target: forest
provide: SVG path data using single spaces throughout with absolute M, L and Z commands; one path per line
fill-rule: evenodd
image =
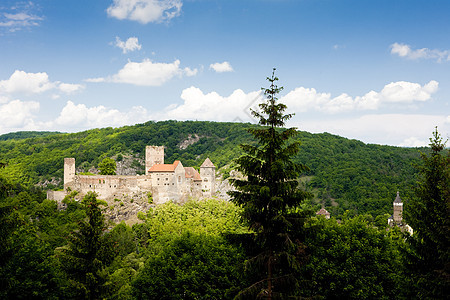
M 0 162 L 6 165 L 0 172 L 15 184 L 27 186 L 37 185 L 53 189 L 62 188 L 63 168 L 64 157 L 74 157 L 80 172 L 88 172 L 90 168 L 95 167 L 107 156 L 119 161 L 125 156 L 132 160 L 131 165 L 139 175 L 144 173 L 144 153 L 146 145 L 165 145 L 165 163 L 171 163 L 175 160 L 180 160 L 184 166 L 198 167 L 208 157 L 212 160 L 221 174 L 226 177 L 234 166 L 232 162 L 242 154 L 239 144 L 254 142 L 247 130 L 259 126 L 247 123 L 223 123 L 192 121 L 166 121 L 162 122 L 151 122 L 118 128 L 95 129 L 77 133 L 14 133 L 0 136 Z M 368 144 L 326 133 L 316 134 L 300 131 L 295 139 L 301 142 L 300 151 L 294 158 L 295 162 L 302 163 L 309 167 L 309 171 L 301 174 L 300 183 L 315 195 L 311 202 L 319 208 L 323 206 L 335 216 L 340 216 L 348 210 L 351 215 L 370 214 L 375 218 L 382 215 L 387 219 L 387 215 L 392 213 L 392 201 L 399 190 L 403 199 L 409 199 L 412 195 L 411 185 L 415 182 L 417 173 L 413 165 L 420 161 L 420 152 L 428 149 L 406 148 Z M 181 143 L 194 135 L 198 136 L 198 141 L 186 147 L 180 147 Z
M 186 165 L 198 166 L 208 156 L 214 161 L 223 177 L 227 177 L 231 169 L 238 169 L 260 183 L 245 158 L 247 152 L 257 151 L 259 143 L 251 136 L 265 131 L 267 127 L 253 124 L 166 121 L 154 122 L 119 128 L 96 129 L 78 133 L 11 134 L 0 140 L 0 244 L 0 297 L 6 299 L 306 299 L 445 299 L 448 294 L 449 281 L 448 272 L 448 206 L 450 194 L 449 154 L 437 132 L 429 148 L 417 149 L 370 145 L 328 134 L 314 134 L 293 130 L 287 130 L 292 137 L 284 134 L 284 128 L 274 132 L 299 147 L 294 151 L 288 146 L 289 153 L 295 153 L 282 171 L 290 176 L 280 181 L 292 187 L 295 196 L 284 195 L 293 202 L 277 208 L 274 216 L 264 220 L 256 209 L 258 202 L 251 206 L 244 204 L 266 199 L 269 191 L 263 186 L 253 191 L 257 197 L 241 203 L 248 196 L 245 182 L 235 182 L 238 189 L 232 202 L 219 199 L 190 200 L 183 205 L 168 202 L 138 214 L 140 222 L 132 226 L 109 223 L 104 217 L 105 202 L 90 193 L 81 201 L 74 201 L 75 191 L 63 199 L 66 209 L 58 209 L 57 203 L 46 199 L 45 188 L 61 188 L 62 169 L 64 157 L 75 157 L 83 172 L 97 166 L 106 156 L 118 160 L 131 157 L 138 172 L 143 170 L 142 161 L 145 145 L 166 145 L 166 163 L 179 158 Z M 398 189 L 405 200 L 405 219 L 415 229 L 413 237 L 387 224 L 387 218 L 392 212 L 392 202 Z M 314 214 L 323 205 L 333 214 L 331 220 Z M 184 149 L 179 143 L 196 134 L 200 140 Z M 301 177 L 297 177 L 296 165 L 303 165 Z M 291 241 L 288 248 L 282 238 L 284 233 Z M 275 293 L 286 288 L 290 294 Z M 260 252 L 269 245 L 270 252 Z M 270 281 L 269 288 L 260 286 Z

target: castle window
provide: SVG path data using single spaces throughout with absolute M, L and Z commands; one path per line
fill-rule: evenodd
M 168 178 L 166 178 L 166 181 L 168 181 Z
M 204 182 L 208 182 L 208 181 L 205 177 Z
M 161 178 L 157 178 L 158 182 L 160 179 Z
M 178 176 L 178 182 L 181 183 L 181 176 Z
M 90 188 L 93 186 L 89 185 Z

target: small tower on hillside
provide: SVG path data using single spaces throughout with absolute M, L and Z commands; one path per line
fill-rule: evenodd
M 397 191 L 397 195 L 393 203 L 393 220 L 394 224 L 401 224 L 402 222 L 403 204 L 403 203 L 399 195 L 399 191 Z
M 64 189 L 66 189 L 69 184 L 74 181 L 75 175 L 75 158 L 64 158 Z
M 200 176 L 202 180 L 202 186 L 203 194 L 206 196 L 210 196 L 214 195 L 215 191 L 215 170 L 216 168 L 209 158 L 207 158 L 200 167 Z
M 145 175 L 148 175 L 148 171 L 153 165 L 158 164 L 164 164 L 164 146 L 146 146 L 146 150 L 145 169 Z

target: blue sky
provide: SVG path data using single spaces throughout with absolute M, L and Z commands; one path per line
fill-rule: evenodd
M 20 130 L 51 130 L 73 132 L 100 127 L 116 127 L 154 120 L 198 120 L 255 122 L 247 111 L 261 101 L 260 88 L 267 85 L 266 79 L 274 67 L 284 89 L 279 98 L 295 116 L 287 125 L 311 132 L 327 132 L 369 143 L 409 146 L 426 145 L 435 125 L 446 139 L 450 132 L 450 1 L 342 0 L 138 0 L 56 1 L 52 0 L 18 1 L 3 0 L 0 4 L 0 134 Z

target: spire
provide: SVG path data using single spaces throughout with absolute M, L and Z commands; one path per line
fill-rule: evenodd
M 399 195 L 399 191 L 397 191 L 397 195 L 394 201 L 394 203 L 402 203 L 402 201 Z

